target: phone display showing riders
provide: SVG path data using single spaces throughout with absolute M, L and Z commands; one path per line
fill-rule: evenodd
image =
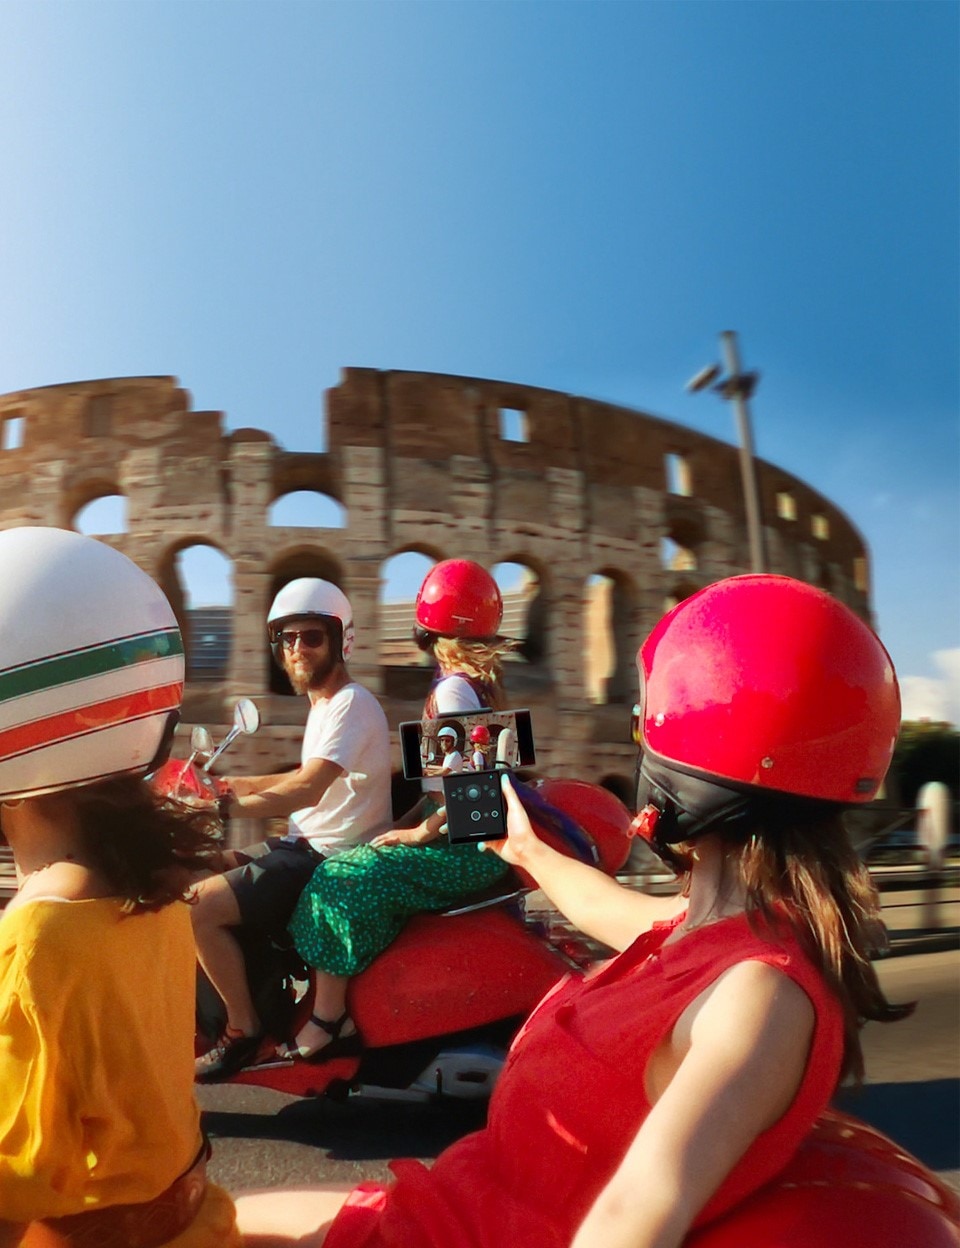
M 499 779 L 504 770 L 534 765 L 535 757 L 530 712 L 524 709 L 481 712 L 401 723 L 400 730 L 404 774 L 409 779 L 439 775 L 441 780 L 448 838 L 454 844 L 501 839 L 505 833 L 505 807 Z M 475 746 L 468 764 L 463 758 L 468 742 Z M 456 765 L 450 766 L 451 757 L 457 759 Z

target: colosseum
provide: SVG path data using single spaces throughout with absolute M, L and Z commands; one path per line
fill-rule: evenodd
M 0 397 L 0 529 L 27 524 L 74 527 L 82 510 L 94 500 L 121 495 L 127 508 L 124 531 L 102 537 L 136 561 L 162 585 L 179 617 L 189 657 L 183 733 L 200 721 L 222 731 L 237 696 L 252 696 L 261 710 L 262 731 L 236 744 L 230 770 L 277 771 L 297 763 L 304 708 L 272 666 L 263 630 L 266 610 L 278 587 L 295 576 L 318 575 L 338 583 L 353 601 L 358 637 L 350 671 L 382 698 L 392 727 L 417 714 L 431 674 L 408 641 L 413 605 L 384 602 L 384 566 L 402 552 L 521 566 L 525 573 L 509 596 L 505 630 L 523 640 L 507 676 L 512 703 L 532 709 L 540 772 L 603 778 L 618 791 L 628 786 L 634 763 L 628 725 L 635 684 L 634 651 L 667 606 L 712 580 L 749 569 L 749 556 L 737 448 L 643 412 L 540 388 L 465 377 L 348 367 L 325 397 L 326 439 L 317 427 L 315 452 L 288 452 L 265 431 L 248 428 L 225 432 L 221 413 L 192 411 L 189 395 L 172 377 L 121 378 L 36 388 Z M 864 540 L 830 501 L 781 468 L 756 461 L 767 566 L 825 587 L 869 621 L 868 560 Z M 197 545 L 214 546 L 229 562 L 233 591 L 230 611 L 190 610 L 179 570 L 181 552 Z M 277 501 L 306 490 L 336 501 L 343 524 L 330 528 L 273 523 Z M 210 638 L 222 642 L 213 660 L 203 657 Z

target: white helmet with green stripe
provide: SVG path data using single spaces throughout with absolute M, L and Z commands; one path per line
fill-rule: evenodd
M 126 556 L 94 539 L 55 528 L 23 527 L 0 532 L 0 801 L 85 785 L 118 773 L 146 773 L 155 764 L 175 722 L 182 697 L 184 674 L 183 644 L 172 608 L 154 581 Z

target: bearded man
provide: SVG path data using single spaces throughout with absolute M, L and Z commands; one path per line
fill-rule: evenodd
M 196 1077 L 203 1082 L 225 1078 L 252 1060 L 264 1034 L 247 983 L 243 954 L 232 930 L 243 925 L 272 933 L 284 932 L 297 900 L 323 857 L 370 840 L 391 825 L 391 772 L 388 722 L 378 701 L 366 688 L 351 680 L 346 665 L 355 641 L 350 602 L 336 586 L 316 578 L 299 578 L 282 587 L 268 614 L 268 633 L 274 657 L 286 673 L 295 692 L 310 701 L 299 768 L 289 773 L 251 777 L 229 777 L 231 813 L 254 818 L 288 818 L 286 834 L 224 855 L 228 870 L 200 881 L 192 913 L 199 963 L 226 1006 L 226 1028 L 215 1046 L 196 1060 Z

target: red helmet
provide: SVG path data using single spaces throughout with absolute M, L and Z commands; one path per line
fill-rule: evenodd
M 900 699 L 893 663 L 874 632 L 849 609 L 820 589 L 784 576 L 755 574 L 718 581 L 683 601 L 659 622 L 637 654 L 642 696 L 638 732 L 645 765 L 663 764 L 693 777 L 799 797 L 844 804 L 868 802 L 875 796 L 890 763 L 899 727 Z
M 495 637 L 501 623 L 503 606 L 500 590 L 492 576 L 479 564 L 463 559 L 449 559 L 436 564 L 424 579 L 417 597 L 415 611 L 417 625 L 428 632 L 442 636 L 480 640 Z
M 484 725 L 480 724 L 473 727 L 470 732 L 470 741 L 474 743 L 484 745 L 489 744 L 491 738 L 489 729 Z

